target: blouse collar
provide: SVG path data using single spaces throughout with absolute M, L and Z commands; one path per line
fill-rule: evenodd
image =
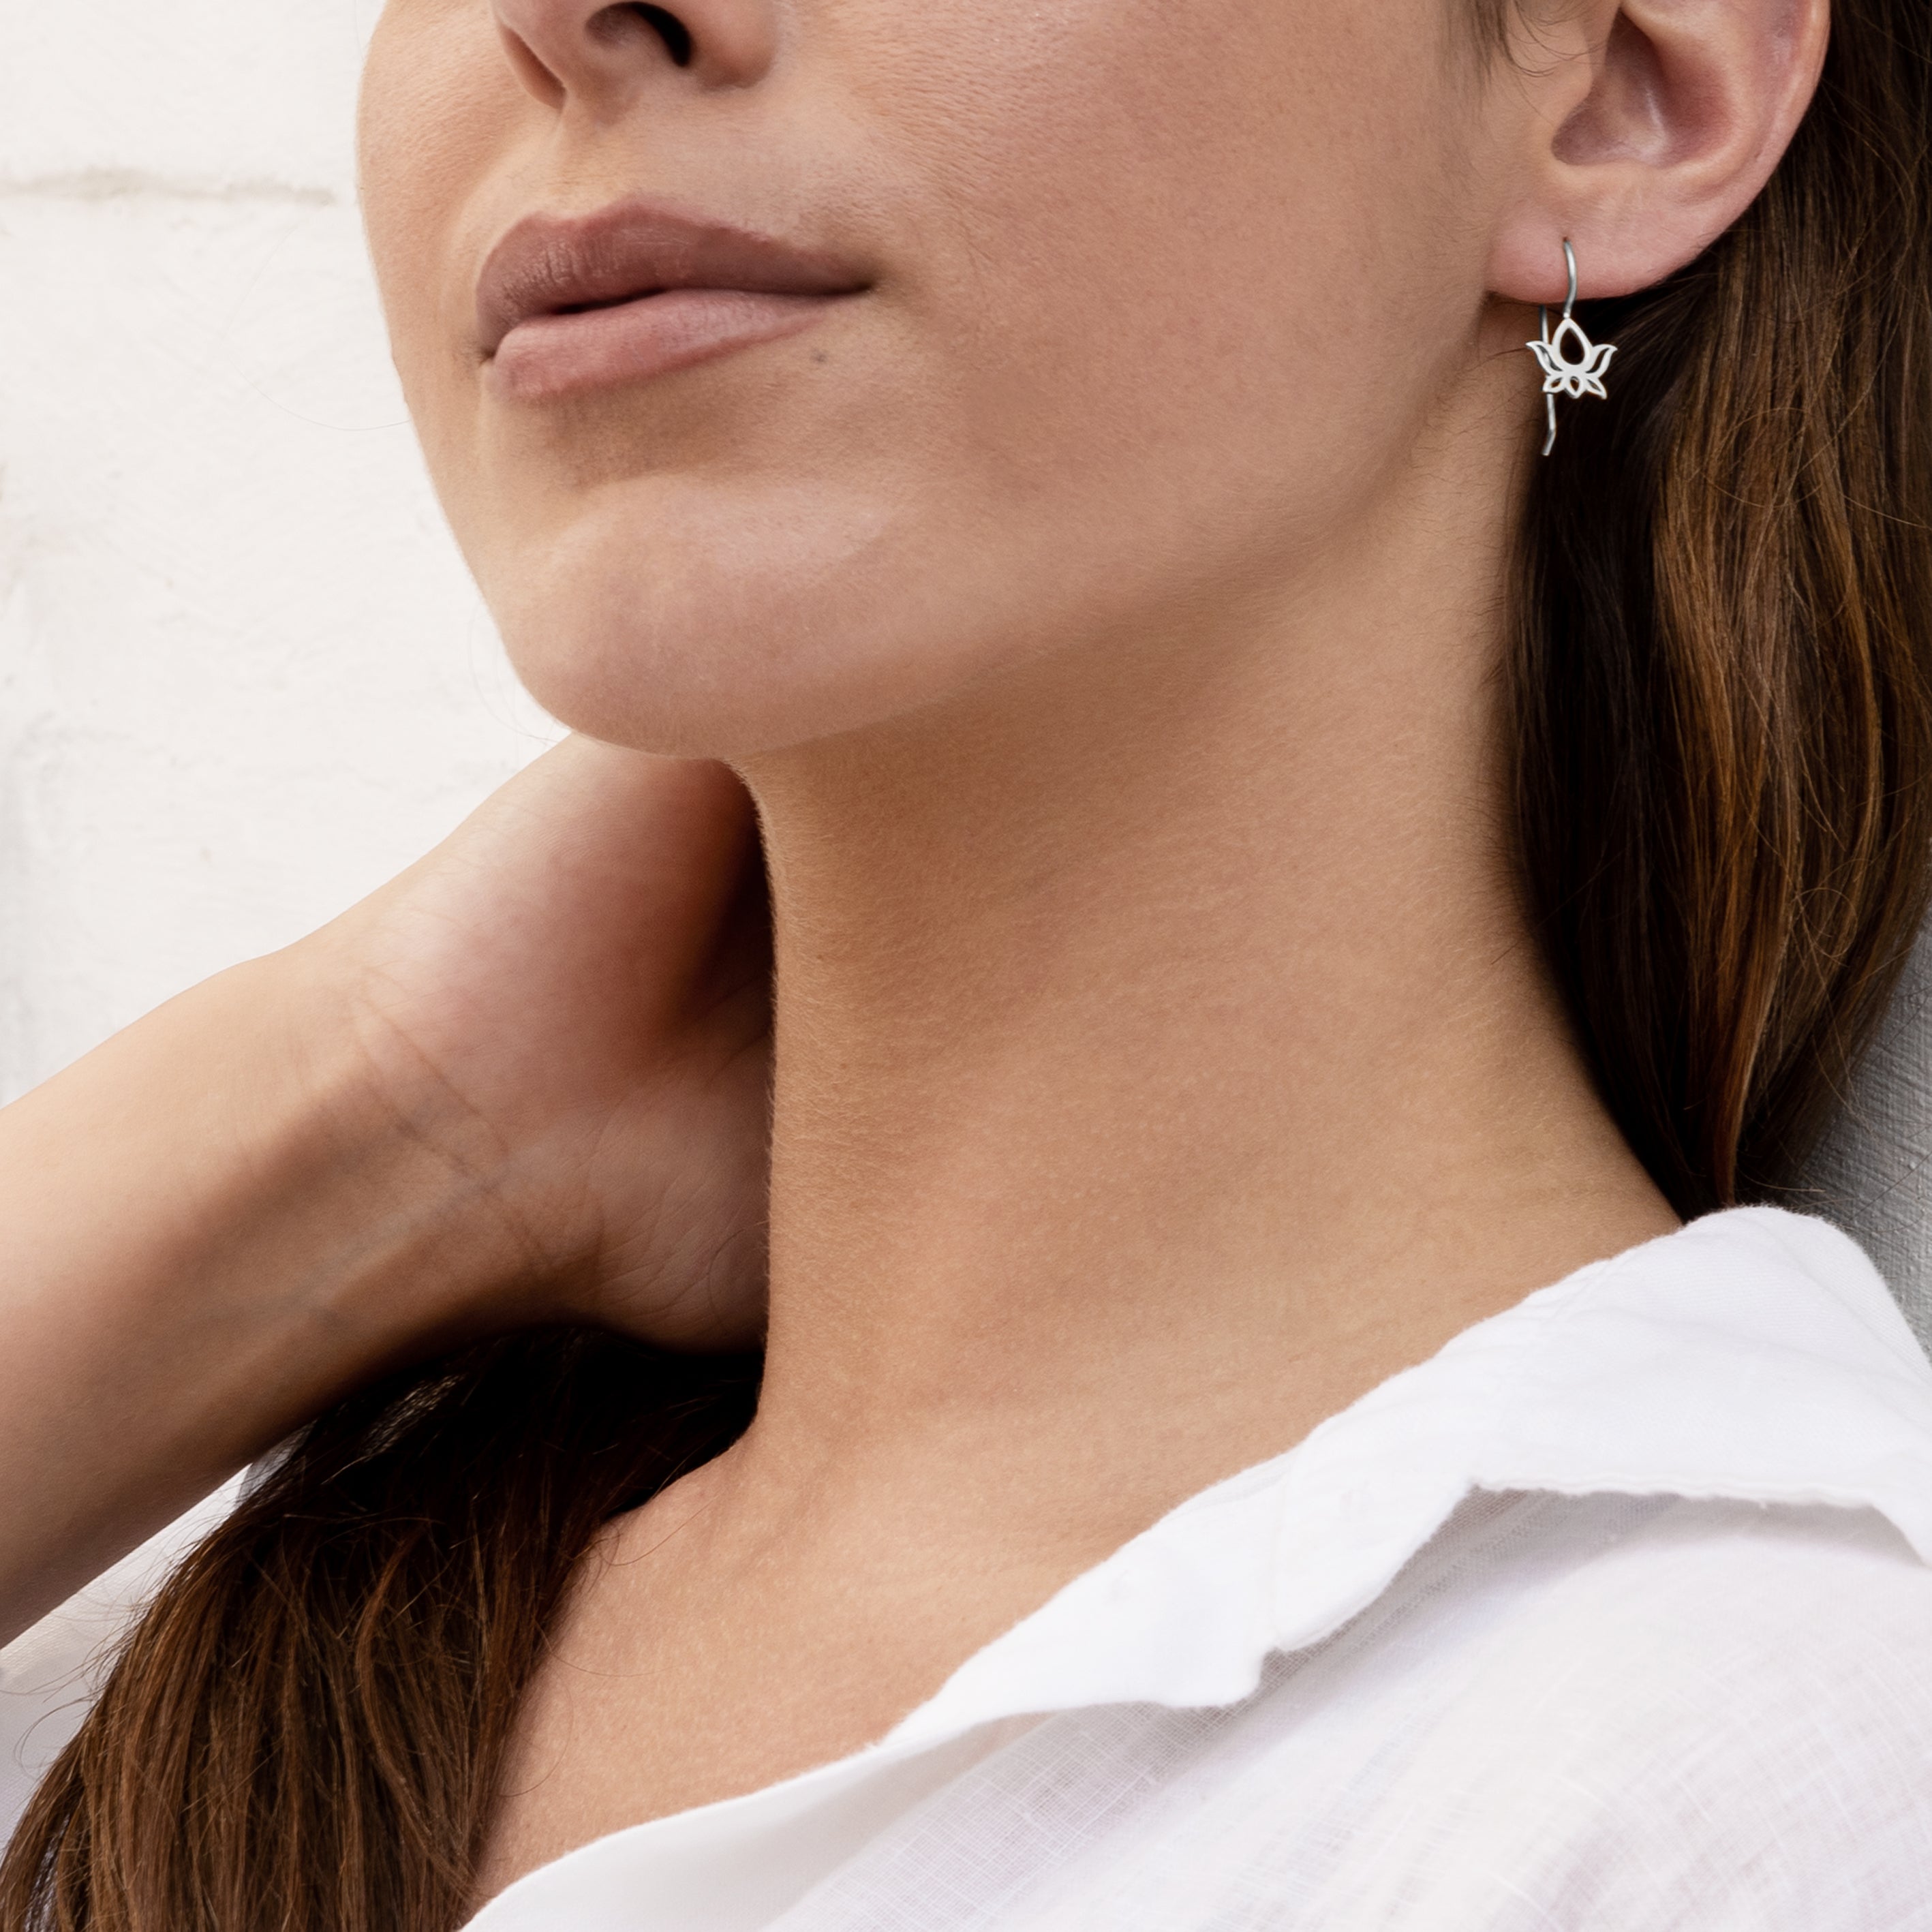
M 1432 1358 L 1386 1381 L 1280 1456 L 1198 1493 L 973 1658 L 886 1739 L 886 1744 L 929 1744 L 1009 1715 L 1126 1702 L 1202 1707 L 1237 1702 L 1255 1689 L 1269 1654 L 1315 1644 L 1372 1603 L 1472 1492 L 1612 1492 L 1874 1508 L 1924 1560 L 1932 1562 L 1932 1370 L 1874 1268 L 1852 1240 L 1828 1223 L 1773 1208 L 1728 1210 L 1582 1270 L 1458 1336 Z
M 1640 1494 L 1871 1509 L 1888 1519 L 1922 1560 L 1932 1562 L 1932 1369 L 1863 1252 L 1828 1224 L 1774 1209 L 1729 1210 L 1579 1272 L 1478 1325 L 1324 1423 L 1293 1450 L 1195 1496 L 974 1657 L 884 1739 L 856 1754 L 758 1791 L 615 1832 L 528 1875 L 484 1908 L 471 1932 L 598 1931 L 635 1924 L 642 1906 L 666 1932 L 761 1924 L 816 1871 L 1034 1716 L 1108 1703 L 1199 1707 L 1235 1703 L 1256 1688 L 1268 1656 L 1315 1643 L 1372 1604 L 1472 1492 Z

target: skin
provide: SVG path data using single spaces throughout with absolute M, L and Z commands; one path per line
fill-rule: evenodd
M 1587 297 L 1645 286 L 1694 256 L 1762 187 L 1810 94 L 1825 44 L 1823 0 L 1580 0 L 1518 24 L 1510 59 L 1478 57 L 1438 0 L 1207 0 L 1182 17 L 1147 0 L 1059 0 L 980 14 L 918 0 L 694 0 L 687 68 L 628 10 L 566 0 L 393 0 L 374 48 L 362 121 L 365 205 L 400 372 L 450 518 L 532 690 L 579 732 L 414 872 L 302 946 L 197 988 L 0 1116 L 0 1216 L 14 1269 L 0 1430 L 25 1507 L 0 1529 L 0 1599 L 18 1626 L 342 1388 L 455 1336 L 559 1315 L 698 1346 L 770 1328 L 760 1414 L 739 1447 L 610 1529 L 584 1568 L 521 1720 L 479 1892 L 610 1828 L 758 1786 L 876 1738 L 985 1642 L 1204 1484 L 1280 1451 L 1374 1384 L 1541 1285 L 1674 1224 L 1598 1102 L 1520 912 L 1498 780 L 1499 598 L 1542 412 L 1526 340 L 1574 242 Z M 478 266 L 512 221 L 640 194 L 850 256 L 868 286 L 798 334 L 578 403 L 511 402 L 492 388 L 472 320 Z M 748 866 L 754 809 L 770 867 L 775 1011 Z

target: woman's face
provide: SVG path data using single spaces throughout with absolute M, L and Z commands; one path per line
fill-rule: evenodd
M 942 697 L 1030 652 L 1174 623 L 1197 641 L 1218 609 L 1280 595 L 1364 507 L 1472 356 L 1487 242 L 1469 158 L 1474 88 L 1448 0 L 691 0 L 671 10 L 569 0 L 391 0 L 370 58 L 362 129 L 366 212 L 402 376 L 442 498 L 524 679 L 566 722 L 624 743 L 691 754 L 742 755 L 864 725 Z

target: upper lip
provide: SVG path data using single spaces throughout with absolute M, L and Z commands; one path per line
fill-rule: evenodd
M 480 274 L 476 299 L 478 333 L 484 355 L 493 356 L 509 331 L 533 317 L 618 303 L 670 289 L 698 287 L 792 294 L 833 294 L 856 292 L 868 284 L 849 262 L 721 222 L 692 216 L 644 201 L 619 203 L 584 216 L 532 214 L 514 224 L 491 249 Z

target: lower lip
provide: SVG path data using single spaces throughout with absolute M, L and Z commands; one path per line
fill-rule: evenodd
M 677 289 L 608 308 L 536 317 L 520 324 L 504 338 L 490 363 L 490 380 L 501 394 L 520 401 L 546 400 L 638 382 L 701 363 L 738 350 L 793 334 L 818 321 L 843 295 L 778 294 L 722 289 Z

